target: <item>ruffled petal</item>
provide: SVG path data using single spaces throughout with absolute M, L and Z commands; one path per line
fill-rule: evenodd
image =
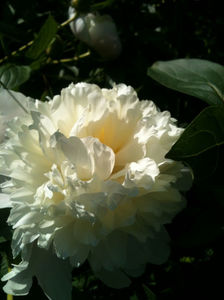
M 56 137 L 58 144 L 67 158 L 76 168 L 79 178 L 83 180 L 86 180 L 91 178 L 93 173 L 93 164 L 91 158 L 85 145 L 79 138 L 75 137 L 66 138 L 61 134 L 57 133 Z
M 101 143 L 98 139 L 92 137 L 88 137 L 82 139 L 91 156 L 93 157 L 94 165 L 94 174 L 95 174 L 102 180 L 104 180 L 108 178 L 111 174 L 113 170 L 115 161 L 115 155 L 112 149 L 105 145 Z

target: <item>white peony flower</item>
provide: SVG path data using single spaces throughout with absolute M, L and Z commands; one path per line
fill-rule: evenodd
M 70 27 L 72 31 L 77 38 L 85 43 L 89 46 L 96 50 L 102 57 L 107 59 L 111 59 L 115 58 L 120 55 L 122 46 L 117 32 L 116 26 L 112 18 L 108 15 L 95 15 L 91 13 L 86 14 L 82 14 L 72 22 L 70 23 Z M 71 7 L 69 9 L 69 17 L 74 17 L 75 9 Z
M 167 260 L 169 253 L 169 238 L 164 227 L 184 207 L 185 202 L 178 189 L 178 180 L 182 178 L 186 169 L 181 163 L 165 158 L 166 154 L 184 130 L 177 127 L 169 112 L 159 112 L 153 101 L 139 101 L 135 90 L 123 84 L 116 85 L 111 89 L 101 89 L 94 84 L 79 83 L 72 84 L 49 102 L 36 101 L 30 108 L 30 113 L 21 118 L 14 118 L 7 132 L 8 140 L 0 147 L 0 173 L 12 179 L 2 184 L 3 192 L 0 199 L 2 206 L 10 206 L 11 210 L 8 222 L 14 229 L 12 247 L 14 257 L 21 253 L 22 261 L 9 273 L 2 278 L 8 281 L 4 288 L 7 293 L 17 295 L 28 294 L 34 275 L 50 300 L 71 299 L 71 268 L 80 266 L 84 261 L 88 260 L 94 273 L 109 286 L 119 288 L 130 285 L 129 276 L 138 276 L 143 273 L 146 263 L 161 264 Z

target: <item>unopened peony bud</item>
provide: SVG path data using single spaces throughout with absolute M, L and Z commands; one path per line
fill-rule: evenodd
M 90 13 L 85 15 L 81 15 L 70 24 L 71 29 L 75 36 L 80 40 L 84 42 L 88 45 L 94 49 L 104 58 L 109 59 L 113 59 L 117 57 L 121 52 L 122 47 L 117 31 L 116 26 L 114 22 L 110 16 L 106 15 L 101 16 Z M 75 11 L 71 6 L 69 9 L 69 16 L 72 17 Z

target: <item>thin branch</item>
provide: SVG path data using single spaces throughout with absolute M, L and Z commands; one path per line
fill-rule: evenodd
M 69 18 L 69 19 L 62 23 L 58 26 L 59 29 L 67 25 L 73 21 L 74 21 L 77 16 L 76 12 L 73 17 Z
M 9 59 L 9 57 L 14 56 L 20 52 L 21 52 L 26 49 L 34 43 L 34 40 L 33 40 L 31 41 L 30 41 L 26 44 L 22 46 L 18 49 L 10 53 L 10 55 L 6 56 L 1 59 L 0 60 L 0 64 Z M 58 24 L 58 29 L 60 29 L 64 27 L 73 21 L 74 21 L 77 16 L 77 14 L 73 14 L 75 15 L 64 22 L 59 25 Z
M 75 56 L 71 58 L 66 58 L 58 60 L 51 60 L 49 59 L 47 63 L 55 64 L 64 63 L 75 61 L 80 60 L 78 59 L 84 58 L 90 55 L 91 53 L 89 49 L 88 51 L 84 53 L 77 56 Z

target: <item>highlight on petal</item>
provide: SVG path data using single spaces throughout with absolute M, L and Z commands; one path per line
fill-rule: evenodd
M 98 278 L 111 287 L 118 288 L 129 286 L 131 277 L 141 276 L 147 263 L 163 264 L 169 256 L 169 238 L 164 225 L 171 222 L 173 218 L 185 205 L 185 200 L 180 191 L 188 189 L 191 181 L 191 172 L 182 163 L 164 158 L 184 130 L 177 127 L 169 112 L 160 112 L 152 101 L 140 101 L 134 89 L 123 84 L 116 85 L 111 89 L 101 89 L 96 85 L 84 83 L 70 85 L 48 102 L 31 102 L 28 113 L 20 118 L 14 118 L 7 126 L 5 142 L 0 145 L 0 175 L 7 176 L 7 181 L 1 183 L 0 208 L 11 207 L 8 222 L 13 228 L 12 251 L 14 258 L 21 254 L 22 260 L 2 280 L 9 280 L 4 289 L 8 293 L 16 295 L 27 294 L 32 284 L 32 277 L 36 276 L 39 283 L 48 298 L 54 300 L 71 299 L 71 270 L 87 261 Z
M 0 192 L 0 208 L 5 208 L 13 206 L 11 205 L 10 196 L 7 194 L 1 194 Z
M 84 144 L 79 138 L 75 137 L 66 138 L 62 135 L 58 133 L 56 138 L 58 143 L 67 159 L 76 167 L 79 178 L 83 180 L 89 179 L 92 177 L 93 169 L 93 163 L 90 156 L 89 157 L 88 151 Z
M 129 187 L 133 185 L 134 184 L 140 187 L 142 187 L 146 189 L 146 190 L 152 188 L 153 183 L 154 183 L 156 178 L 159 174 L 159 169 L 156 163 L 152 160 L 148 158 L 143 158 L 145 159 L 140 160 L 136 163 L 137 162 L 132 162 L 129 166 L 126 175 L 125 186 Z

